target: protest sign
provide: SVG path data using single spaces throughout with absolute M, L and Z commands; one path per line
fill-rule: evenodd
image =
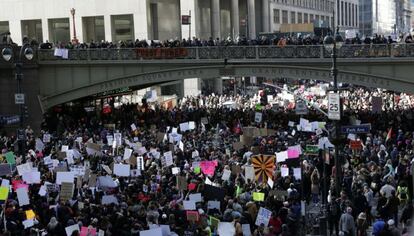
M 251 159 L 252 164 L 254 168 L 256 180 L 260 182 L 264 182 L 266 183 L 268 178 L 272 176 L 275 163 L 275 157 L 271 155 L 256 155 L 258 156 L 253 156 Z
M 76 231 L 80 232 L 80 228 L 78 224 L 74 224 L 74 225 L 69 226 L 65 228 L 66 236 L 72 236 L 72 234 L 75 230 Z
M 74 182 L 74 179 L 75 177 L 73 172 L 57 172 L 56 175 L 56 184 L 60 184 L 59 185 L 63 182 L 67 182 L 72 183 Z
M 173 165 L 173 159 L 172 152 L 170 151 L 166 152 L 165 151 L 164 156 L 165 166 L 167 167 Z
M 281 176 L 283 177 L 287 177 L 289 174 L 289 168 L 287 167 L 281 167 Z
M 9 164 L 4 163 L 0 164 L 0 176 L 4 176 L 12 174 L 12 172 L 11 165 Z
M 267 227 L 272 213 L 271 212 L 271 211 L 265 208 L 261 207 L 260 207 L 256 220 L 255 225 L 259 226 L 263 224 L 266 228 Z
M 20 207 L 25 205 L 29 205 L 30 203 L 30 201 L 28 193 L 28 189 L 26 188 L 18 188 L 16 191 L 18 199 L 19 205 Z
M 51 135 L 47 133 L 46 133 L 44 134 L 43 135 L 43 143 L 49 143 L 51 140 Z
M 193 183 L 189 183 L 191 184 L 188 184 L 188 190 L 191 191 L 196 189 L 197 185 L 198 184 Z
M 255 115 L 255 122 L 257 123 L 261 123 L 262 121 L 263 114 L 260 112 L 256 112 Z
M 220 220 L 214 217 L 210 216 L 209 217 L 209 223 L 212 229 L 213 228 L 215 230 L 217 229 L 220 222 Z
M 260 192 L 253 192 L 253 200 L 256 201 L 264 201 L 264 198 L 265 194 Z
M 249 179 L 253 181 L 255 178 L 255 171 L 253 166 L 245 166 L 245 178 L 249 180 Z
M 226 169 L 224 169 L 223 172 L 222 176 L 222 180 L 227 181 L 229 180 L 231 175 L 231 171 Z
M 188 122 L 184 122 L 186 123 L 181 123 L 180 126 L 180 130 L 181 132 L 185 132 L 189 130 L 189 126 Z
M 24 227 L 24 229 L 30 228 L 30 227 L 34 226 L 34 219 L 28 219 L 23 221 L 22 222 L 22 223 Z
M 97 186 L 100 187 L 104 187 L 113 188 L 117 187 L 117 185 L 113 180 L 111 176 L 99 176 L 97 180 Z
M 28 184 L 36 184 L 40 183 L 40 172 L 38 171 L 33 171 L 29 172 L 25 172 L 22 177 L 23 177 L 23 180 Z
M 197 222 L 199 219 L 199 212 L 197 211 L 186 211 L 187 220 L 191 222 Z
M 188 200 L 190 201 L 183 201 L 183 204 L 184 210 L 195 210 L 196 208 L 196 202 L 194 201 Z
M 276 161 L 277 163 L 284 162 L 288 159 L 288 153 L 287 151 L 284 151 L 276 153 Z
M 189 197 L 190 201 L 198 202 L 202 202 L 202 197 L 201 193 L 198 193 L 194 194 L 190 194 Z
M 301 180 L 301 168 L 293 168 L 293 170 L 294 176 L 296 180 Z
M 78 236 L 96 236 L 97 232 L 97 229 L 90 226 L 91 227 L 87 227 L 83 226 L 81 228 L 80 235 Z
M 183 176 L 177 176 L 177 186 L 179 190 L 185 190 L 183 191 L 187 190 L 188 185 L 187 184 L 187 179 Z
M 220 201 L 208 201 L 208 203 L 207 208 L 210 209 L 216 209 L 220 210 Z
M 126 160 L 130 158 L 133 151 L 132 149 L 126 148 L 124 150 L 123 160 Z
M 122 164 L 114 164 L 114 174 L 117 176 L 128 177 L 130 174 L 130 165 Z
M 235 228 L 234 223 L 230 222 L 220 222 L 218 225 L 217 233 L 220 235 L 227 235 L 225 236 L 235 235 Z
M 0 188 L 0 200 L 5 201 L 3 200 L 7 200 L 9 192 L 9 187 L 5 187 L 3 186 L 1 187 Z
M 275 182 L 271 179 L 273 178 L 268 178 L 268 179 L 267 183 L 272 190 L 274 183 Z
M 242 224 L 242 228 L 243 236 L 251 236 L 251 232 L 250 225 L 248 224 Z
M 21 176 L 25 173 L 27 172 L 31 172 L 32 170 L 32 164 L 29 162 L 27 162 L 27 163 L 19 165 L 16 167 L 19 175 Z
M 232 144 L 234 150 L 238 151 L 239 150 L 243 148 L 243 143 L 241 142 L 236 142 Z
M 241 173 L 241 167 L 238 165 L 232 165 L 231 168 L 231 174 L 236 175 L 240 173 Z
M 172 170 L 172 174 L 176 175 L 180 173 L 180 167 L 173 167 Z
M 35 215 L 34 211 L 30 209 L 31 210 L 27 210 L 25 211 L 26 219 L 31 220 L 29 219 L 34 219 L 36 215 Z
M 214 175 L 215 170 L 216 166 L 216 162 L 212 161 L 203 161 L 201 162 L 200 163 L 200 167 L 202 172 L 207 175 L 212 176 Z
M 119 203 L 118 200 L 115 195 L 105 195 L 101 197 L 103 198 L 102 199 L 101 203 L 104 205 L 109 205 L 113 203 L 116 205 L 120 204 Z
M 74 187 L 74 183 L 72 182 L 62 182 L 61 185 L 61 190 L 59 196 L 60 196 L 60 200 L 66 201 L 71 199 L 73 195 Z
M 16 164 L 15 156 L 13 152 L 7 152 L 5 155 L 6 159 L 8 164 Z
M 163 236 L 162 232 L 162 228 L 154 228 L 152 229 L 141 231 L 139 233 L 140 236 Z

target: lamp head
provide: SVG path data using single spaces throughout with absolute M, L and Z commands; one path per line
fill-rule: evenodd
M 33 59 L 34 55 L 33 49 L 29 47 L 27 47 L 24 51 L 24 55 L 26 59 L 30 61 L 31 60 Z
M 4 49 L 3 47 L 1 54 L 2 52 L 2 56 L 5 61 L 9 62 L 13 56 L 13 52 L 11 48 L 7 47 L 5 47 Z

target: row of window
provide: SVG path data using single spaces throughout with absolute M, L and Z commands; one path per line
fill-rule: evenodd
M 320 22 L 318 21 L 323 21 L 328 23 L 326 24 L 330 24 L 330 17 L 328 16 L 298 12 L 292 11 L 288 12 L 287 10 L 273 9 L 273 22 L 276 24 L 289 24 L 287 23 L 293 24 L 312 23 L 315 21 Z M 288 15 L 290 15 L 290 22 L 289 20 Z
M 337 0 L 337 14 L 337 23 L 338 25 L 356 27 L 358 26 L 358 5 L 344 1 L 340 0 Z
M 280 3 L 286 5 L 293 5 L 293 6 L 306 8 L 323 11 L 328 12 L 332 12 L 333 8 L 333 1 L 331 0 L 273 0 L 277 3 Z
M 76 28 L 82 27 L 83 38 L 85 42 L 105 40 L 104 16 L 93 16 L 91 17 L 82 17 L 82 22 L 76 22 Z M 111 27 L 112 41 L 130 40 L 134 40 L 134 23 L 132 14 L 126 15 L 111 15 Z M 49 42 L 57 43 L 59 42 L 66 43 L 71 40 L 70 29 L 70 23 L 69 18 L 56 18 L 47 20 L 48 28 L 48 38 Z M 26 37 L 30 40 L 34 40 L 41 42 L 48 39 L 43 38 L 42 19 L 34 19 L 32 20 L 21 20 L 20 24 L 21 26 L 22 40 Z M 0 34 L 6 32 L 10 31 L 8 21 L 0 21 Z

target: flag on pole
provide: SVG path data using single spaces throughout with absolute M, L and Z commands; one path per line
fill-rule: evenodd
M 392 135 L 392 126 L 389 130 L 385 141 L 387 142 L 391 139 Z

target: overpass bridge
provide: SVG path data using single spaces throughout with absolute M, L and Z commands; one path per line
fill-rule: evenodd
M 76 99 L 115 89 L 138 86 L 146 86 L 190 78 L 212 78 L 224 76 L 253 76 L 271 78 L 287 78 L 331 81 L 330 71 L 331 63 L 330 53 L 321 45 L 315 46 L 240 46 L 216 47 L 161 48 L 90 49 L 79 49 L 69 50 L 67 60 L 55 56 L 53 50 L 37 50 L 37 59 L 40 101 L 45 109 Z M 391 45 L 345 45 L 340 48 L 338 58 L 338 81 L 362 86 L 414 93 L 414 44 L 395 44 Z

